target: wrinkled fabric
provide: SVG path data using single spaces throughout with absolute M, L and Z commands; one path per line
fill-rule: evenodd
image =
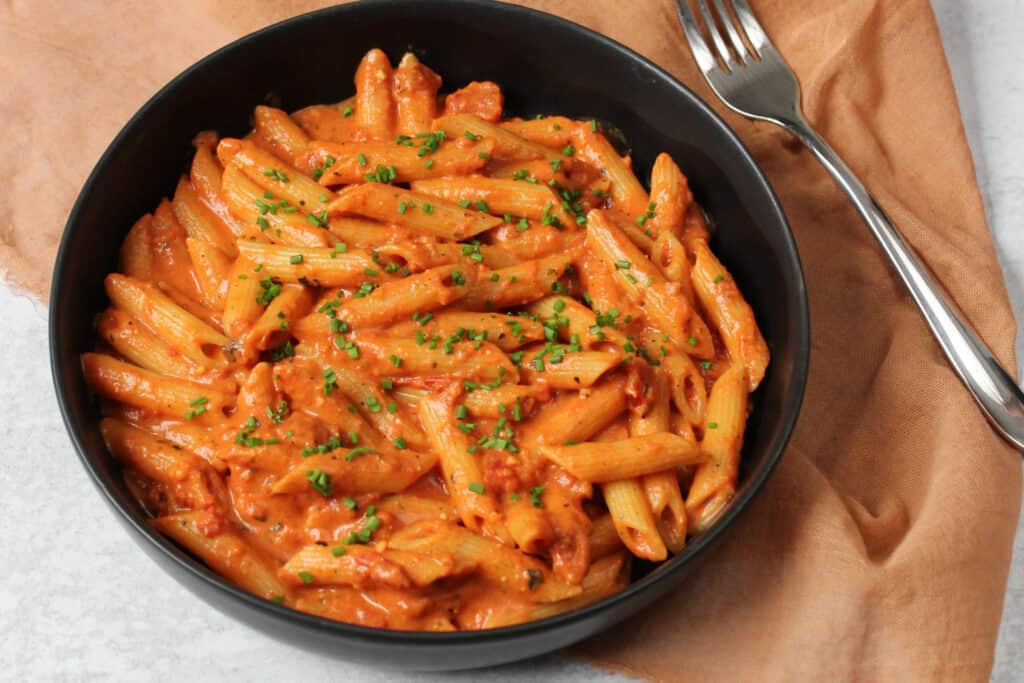
M 575 649 L 599 664 L 664 681 L 835 681 L 986 680 L 991 667 L 1021 496 L 1020 457 L 991 430 L 943 358 L 915 308 L 850 204 L 809 154 L 777 128 L 747 121 L 725 110 L 699 76 L 683 40 L 671 0 L 527 0 L 526 5 L 565 16 L 621 41 L 673 73 L 721 112 L 760 161 L 792 222 L 807 276 L 812 325 L 811 369 L 804 407 L 790 447 L 762 493 L 708 559 L 675 593 L 650 610 Z M 1014 320 L 991 241 L 937 26 L 927 0 L 763 0 L 751 2 L 774 42 L 801 78 L 806 115 L 871 189 L 1006 367 L 1013 367 Z M 163 3 L 73 3 L 15 0 L 0 7 L 0 113 L 7 125 L 0 142 L 0 170 L 8 185 L 0 200 L 0 268 L 11 284 L 46 299 L 55 249 L 73 199 L 98 156 L 128 117 L 170 77 L 222 44 L 276 20 L 332 3 L 309 1 L 262 3 L 234 0 Z

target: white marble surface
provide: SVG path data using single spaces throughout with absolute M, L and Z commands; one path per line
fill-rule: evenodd
M 391 681 L 472 680 L 621 680 L 557 656 L 459 676 L 393 675 L 309 655 L 272 640 L 212 610 L 169 578 L 138 550 L 102 502 L 79 465 L 61 426 L 49 381 L 44 311 L 0 286 L 0 310 L 4 310 L 4 353 L 0 355 L 1 442 L 7 454 L 0 461 L 0 664 L 1 680 L 246 680 L 387 680 Z M 934 0 L 953 71 L 988 213 L 1019 321 L 1024 317 L 1024 233 L 1019 222 L 1024 209 L 1024 145 L 1019 125 L 1024 118 L 1024 4 L 1018 0 Z M 999 682 L 1018 680 L 1024 670 L 1024 537 L 1019 531 L 993 676 Z M 58 508 L 51 500 L 74 501 Z

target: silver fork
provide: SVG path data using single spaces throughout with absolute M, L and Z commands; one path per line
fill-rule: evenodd
M 713 90 L 726 105 L 741 115 L 781 125 L 805 144 L 846 193 L 878 241 L 911 294 L 952 366 L 995 428 L 1019 449 L 1024 450 L 1024 395 L 1011 377 L 1002 369 L 925 265 L 899 234 L 886 214 L 856 176 L 825 141 L 811 128 L 801 112 L 799 81 L 769 39 L 745 0 L 731 0 L 732 13 L 727 9 L 728 0 L 695 0 L 703 21 L 703 30 L 691 8 L 689 0 L 676 0 L 680 20 L 696 62 Z

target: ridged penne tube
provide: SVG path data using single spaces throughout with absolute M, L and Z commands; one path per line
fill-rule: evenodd
M 378 49 L 370 49 L 363 58 L 356 71 L 355 78 L 356 91 L 355 102 L 355 118 L 357 126 L 371 139 L 382 140 L 390 139 L 394 133 L 395 108 L 392 92 L 393 69 L 385 53 Z
M 593 563 L 582 582 L 580 595 L 562 601 L 535 605 L 530 610 L 526 620 L 543 619 L 577 609 L 602 599 L 624 588 L 628 582 L 628 560 L 624 554 L 618 553 L 601 558 Z
M 675 470 L 668 470 L 643 477 L 640 482 L 661 538 L 668 550 L 674 553 L 679 552 L 685 545 L 688 524 L 686 507 L 683 500 Z M 668 376 L 656 369 L 649 384 L 645 412 L 631 411 L 629 428 L 631 437 L 672 431 Z
M 598 326 L 594 311 L 572 298 L 563 296 L 550 296 L 528 304 L 526 310 L 546 320 L 560 315 L 568 324 L 559 326 L 560 337 L 567 342 L 576 334 L 583 348 L 589 348 L 596 344 L 613 343 L 622 346 L 628 341 L 624 332 L 610 326 Z
M 323 203 L 319 202 L 314 211 L 307 211 L 278 198 L 274 193 L 262 189 L 235 166 L 229 166 L 223 173 L 222 193 L 233 214 L 240 219 L 246 232 L 245 237 L 247 241 L 260 243 L 267 242 L 304 246 L 326 246 L 333 241 L 326 229 L 326 216 Z M 309 220 L 312 214 L 314 221 Z
M 342 241 L 347 247 L 362 248 L 379 248 L 384 247 L 413 248 L 421 246 L 411 242 L 411 233 L 398 231 L 395 227 L 374 221 L 359 218 L 337 216 L 329 218 L 328 229 L 333 242 Z
M 684 218 L 683 231 L 681 239 L 692 258 L 695 242 L 702 241 L 706 243 L 710 241 L 710 235 L 707 222 L 707 218 L 703 210 L 696 202 L 692 202 L 686 212 Z
M 212 328 L 217 329 L 222 329 L 222 317 L 220 312 L 209 308 L 199 301 L 183 293 L 167 283 L 160 283 L 159 290 L 179 307 Z
M 660 153 L 652 167 L 650 202 L 654 205 L 653 216 L 643 224 L 659 236 L 663 233 L 668 233 L 678 238 L 682 235 L 683 222 L 686 211 L 693 200 L 687 179 L 668 153 Z
M 260 276 L 278 279 L 283 282 L 298 283 L 328 287 L 356 287 L 367 281 L 377 283 L 393 279 L 390 275 L 380 270 L 367 252 L 359 250 L 340 252 L 334 248 L 276 245 L 240 242 L 238 246 L 241 256 L 261 267 Z M 367 270 L 378 273 L 372 277 L 367 274 Z
M 114 419 L 104 419 L 100 425 L 102 435 L 109 450 L 119 461 L 136 470 L 152 480 L 167 485 L 172 485 L 186 479 L 191 471 L 197 464 L 193 456 L 170 445 L 161 442 L 146 432 Z
M 604 498 L 619 537 L 628 550 L 635 555 L 651 561 L 663 561 L 667 556 L 667 550 L 658 530 L 655 518 L 650 508 L 644 489 L 637 478 L 624 478 L 605 482 L 601 487 Z
M 261 284 L 262 276 L 256 270 L 256 263 L 245 257 L 240 257 L 235 263 L 229 276 L 227 293 L 225 299 L 222 328 L 232 339 L 239 339 L 262 314 L 263 308 L 258 299 L 261 293 Z
M 358 128 L 354 114 L 354 97 L 351 101 L 347 101 L 334 105 L 315 105 L 307 107 L 293 113 L 291 117 L 313 141 L 348 142 L 364 136 Z
M 152 266 L 151 227 L 153 219 L 152 214 L 145 214 L 133 225 L 121 246 L 119 259 L 121 272 L 137 279 L 144 280 L 152 280 Z
M 731 276 L 703 241 L 694 242 L 696 260 L 692 272 L 693 285 L 698 298 L 721 337 L 733 362 L 743 365 L 746 369 L 749 390 L 753 392 L 763 378 L 769 361 L 769 350 L 758 327 L 752 309 L 743 297 Z
M 233 259 L 237 254 L 234 235 L 203 203 L 187 178 L 182 177 L 179 181 L 172 203 L 172 207 L 177 220 L 191 238 L 214 244 L 224 253 Z
M 187 238 L 186 244 L 192 260 L 192 264 L 204 296 L 204 302 L 208 307 L 218 310 L 223 310 L 228 287 L 228 280 L 232 266 L 232 260 L 213 243 L 191 238 Z
M 562 116 L 549 116 L 538 119 L 510 119 L 499 124 L 502 128 L 536 144 L 555 149 L 560 150 L 570 144 L 572 131 L 579 124 L 575 121 Z
M 287 604 L 291 600 L 290 591 L 277 577 L 270 565 L 257 554 L 255 550 L 236 533 L 230 530 L 227 522 L 220 519 L 210 512 L 198 511 L 165 516 L 153 520 L 154 527 L 171 538 L 216 571 L 247 591 L 269 600 L 274 599 L 281 600 Z
M 708 460 L 698 468 L 686 498 L 686 506 L 694 531 L 702 531 L 714 520 L 717 514 L 731 498 L 735 490 L 748 403 L 748 384 L 744 366 L 737 363 L 730 366 L 717 380 L 711 389 L 700 448 Z
M 550 392 L 548 386 L 537 384 L 524 385 L 516 384 L 503 384 L 496 388 L 485 391 L 475 391 L 465 395 L 461 400 L 471 416 L 495 419 L 505 417 L 514 423 L 519 422 L 531 413 L 536 403 L 546 399 Z
M 572 139 L 576 149 L 576 153 L 582 160 L 599 169 L 611 180 L 610 194 L 616 208 L 626 214 L 632 220 L 648 212 L 649 199 L 647 194 L 629 166 L 601 133 L 591 130 L 589 126 L 577 126 L 573 132 Z
M 670 395 L 674 406 L 692 425 L 702 424 L 707 400 L 707 393 L 704 379 L 693 360 L 684 353 L 669 351 L 666 356 L 659 355 L 660 366 L 668 378 Z M 659 344 L 660 338 L 645 337 L 644 342 L 650 348 L 662 348 Z
M 386 586 L 397 589 L 409 589 L 412 583 L 402 567 L 387 558 L 378 550 L 352 544 L 331 548 L 314 544 L 306 546 L 290 557 L 286 564 L 279 570 L 278 575 L 284 581 L 296 587 L 306 584 L 321 586 L 351 586 L 362 589 L 377 586 Z M 335 548 L 340 553 L 335 555 Z
M 609 324 L 602 327 L 614 328 L 628 318 L 632 320 L 646 318 L 646 311 L 633 303 L 631 299 L 625 296 L 619 286 L 612 266 L 600 255 L 589 249 L 585 248 L 575 263 L 580 282 L 589 299 L 588 306 L 596 313 L 615 318 L 614 325 Z M 606 328 L 598 331 L 607 335 Z M 600 340 L 601 335 L 595 333 Z
M 668 432 L 641 436 L 613 442 L 589 442 L 568 446 L 540 446 L 540 453 L 578 478 L 590 482 L 605 482 L 637 477 L 683 466 L 703 463 L 707 459 L 696 444 L 680 436 Z
M 544 382 L 554 389 L 579 389 L 593 386 L 602 376 L 617 367 L 626 358 L 623 353 L 616 351 L 580 351 L 565 354 L 563 359 L 558 363 L 550 362 L 551 354 L 547 355 L 546 360 L 537 353 L 527 352 L 523 359 L 530 359 L 523 366 L 524 377 L 529 382 Z M 540 363 L 535 364 L 539 357 Z
M 544 444 L 563 444 L 567 441 L 580 441 L 589 438 L 608 425 L 625 410 L 626 404 L 624 392 L 625 378 L 619 376 L 608 378 L 590 389 L 574 393 L 566 393 L 543 405 L 539 412 L 518 430 L 519 439 L 525 446 L 536 446 Z
M 291 494 L 312 490 L 308 473 L 319 471 L 328 475 L 331 486 L 331 495 L 358 495 L 370 493 L 397 493 L 407 488 L 418 479 L 437 465 L 437 455 L 429 451 L 423 452 L 382 447 L 372 452 L 363 452 L 366 448 L 355 447 L 339 449 L 329 453 L 309 456 L 297 464 L 272 486 L 271 491 L 276 494 Z
M 440 76 L 425 65 L 411 52 L 407 52 L 403 56 L 394 72 L 393 83 L 393 99 L 396 105 L 396 133 L 410 136 L 428 131 L 437 113 L 437 94 L 442 82 Z
M 501 178 L 530 178 L 541 184 L 549 184 L 553 181 L 560 186 L 567 186 L 568 178 L 560 164 L 557 172 L 552 166 L 549 160 L 544 158 L 529 159 L 492 159 L 487 166 L 488 177 Z
M 543 509 L 536 507 L 524 500 L 508 503 L 504 507 L 505 523 L 511 537 L 521 551 L 533 555 L 542 554 L 551 544 L 555 539 L 554 531 Z
M 438 519 L 454 521 L 458 520 L 458 512 L 447 498 L 443 499 L 429 498 L 403 493 L 387 496 L 376 505 L 379 513 L 393 516 L 401 525 L 406 526 L 418 521 L 429 519 Z
M 99 316 L 97 323 L 97 332 L 117 353 L 136 365 L 161 374 L 190 379 L 198 379 L 202 371 L 202 367 L 195 364 L 123 310 L 116 308 L 109 308 Z
M 363 216 L 390 223 L 421 233 L 449 240 L 465 240 L 495 227 L 501 223 L 501 219 L 475 209 L 464 208 L 456 204 L 441 201 L 427 195 L 423 195 L 380 183 L 367 183 L 349 187 L 338 194 L 338 198 L 328 206 L 328 214 L 340 213 Z
M 373 373 L 381 376 L 400 377 L 417 376 L 422 377 L 445 376 L 474 379 L 486 382 L 493 380 L 506 380 L 514 384 L 519 379 L 519 371 L 504 352 L 492 344 L 483 341 L 478 348 L 475 342 L 446 340 L 435 344 L 419 344 L 413 339 L 395 339 L 390 336 L 369 334 L 359 334 L 354 340 L 362 354 L 371 360 Z
M 261 145 L 271 151 L 274 155 L 287 160 L 294 165 L 309 145 L 310 137 L 282 110 L 266 106 L 256 106 L 253 113 L 254 135 Z
M 451 497 L 466 528 L 477 533 L 485 533 L 498 539 L 499 543 L 491 542 L 484 545 L 497 547 L 511 540 L 501 521 L 501 516 L 494 498 L 485 491 L 483 473 L 475 456 L 469 452 L 470 442 L 467 436 L 457 428 L 453 403 L 453 394 L 450 390 L 443 394 L 430 395 L 419 401 L 418 412 L 421 424 L 427 435 L 432 451 L 438 454 L 442 472 Z M 472 542 L 460 536 L 458 545 Z M 446 552 L 453 552 L 452 547 L 435 547 Z M 474 539 L 484 540 L 474 534 L 468 534 Z
M 695 301 L 692 283 L 690 274 L 691 268 L 684 246 L 673 233 L 666 231 L 659 234 L 650 252 L 650 258 L 669 282 L 678 283 L 681 287 L 682 294 L 686 297 L 691 306 Z
M 465 311 L 448 310 L 438 312 L 425 324 L 409 320 L 391 326 L 390 333 L 397 337 L 414 337 L 418 329 L 429 338 L 436 336 L 443 338 L 462 334 L 471 339 L 481 338 L 496 345 L 504 351 L 512 351 L 525 344 L 545 338 L 542 324 L 528 318 L 497 313 L 481 313 Z M 417 310 L 428 310 L 425 306 Z
M 214 152 L 217 142 L 217 135 L 210 130 L 197 135 L 193 142 L 196 150 L 190 170 L 190 179 L 195 190 L 204 203 L 236 238 L 247 234 L 247 230 L 232 213 L 221 192 L 223 171 Z
M 107 294 L 114 304 L 145 324 L 156 334 L 195 363 L 208 368 L 226 367 L 227 361 L 223 351 L 229 346 L 229 339 L 222 334 L 180 307 L 152 284 L 117 274 L 110 274 L 105 281 Z
M 338 318 L 346 321 L 356 328 L 385 325 L 401 318 L 407 318 L 417 312 L 424 314 L 447 305 L 465 296 L 476 283 L 477 275 L 475 268 L 455 265 L 444 265 L 415 275 L 385 283 L 365 297 L 345 299 L 337 310 Z
M 276 347 L 283 341 L 290 337 L 291 326 L 308 313 L 312 303 L 312 293 L 306 288 L 299 285 L 287 284 L 281 287 L 281 291 L 270 303 L 249 331 L 244 340 L 243 345 L 248 351 L 264 350 Z
M 574 254 L 565 253 L 522 263 L 518 265 L 497 270 L 489 277 L 482 278 L 477 285 L 461 302 L 461 307 L 484 310 L 519 306 L 538 299 L 551 293 L 554 283 L 559 280 L 573 260 Z
M 426 450 L 429 443 L 417 422 L 401 408 L 394 412 L 386 409 L 390 399 L 380 390 L 375 382 L 368 381 L 360 374 L 348 367 L 337 365 L 329 369 L 334 373 L 337 388 L 346 396 L 369 423 L 391 441 L 403 439 L 411 449 Z
M 511 159 L 520 160 L 543 159 L 549 161 L 557 161 L 567 169 L 571 167 L 571 158 L 563 156 L 558 152 L 534 143 L 507 130 L 471 114 L 449 114 L 434 120 L 434 130 L 443 130 L 450 138 L 476 136 L 493 140 L 495 144 L 493 155 L 496 159 Z
M 633 222 L 626 220 L 620 220 L 616 216 L 615 223 L 629 239 L 634 244 L 646 255 L 650 255 L 654 247 L 655 240 L 653 231 L 648 228 L 640 228 Z
M 382 586 L 401 588 L 424 587 L 441 579 L 465 574 L 475 568 L 472 564 L 457 561 L 448 553 L 428 552 L 417 552 L 387 549 L 380 550 L 358 545 L 336 546 L 332 548 L 314 544 L 306 546 L 292 556 L 279 572 L 281 579 L 294 586 L 301 586 L 311 576 L 313 585 L 347 585 L 359 588 Z
M 477 572 L 489 582 L 506 590 L 522 593 L 533 602 L 542 603 L 566 599 L 580 594 L 582 588 L 567 584 L 555 577 L 544 564 L 528 555 L 498 541 L 472 533 L 467 529 L 448 522 L 432 520 L 418 523 L 396 532 L 389 541 L 390 546 L 402 550 L 432 550 L 447 553 L 460 560 L 472 563 L 478 567 Z
M 152 435 L 161 440 L 173 444 L 202 458 L 216 470 L 222 473 L 227 470 L 227 466 L 217 453 L 217 447 L 212 437 L 211 431 L 207 425 L 197 424 L 197 420 L 183 421 L 176 419 L 170 420 L 161 415 L 151 413 L 145 410 L 123 404 L 119 404 L 111 407 L 108 413 L 111 418 L 127 423 Z M 220 389 L 226 393 L 233 393 L 237 391 L 237 384 Z
M 644 306 L 647 314 L 658 329 L 669 336 L 673 344 L 691 355 L 703 358 L 714 357 L 714 347 L 709 332 L 682 293 L 679 285 L 667 282 L 655 266 L 603 212 L 594 210 L 588 214 L 587 238 L 586 246 L 613 268 L 617 284 L 633 303 Z
M 265 191 L 272 193 L 277 200 L 287 200 L 292 206 L 299 207 L 302 212 L 310 213 L 320 209 L 321 204 L 326 204 L 335 197 L 333 193 L 326 189 L 291 165 L 264 150 L 250 140 L 242 140 L 231 138 L 224 138 L 217 144 L 217 155 L 224 166 L 234 165 Z M 329 200 L 323 203 L 320 198 L 325 194 Z
M 467 201 L 481 207 L 490 213 L 498 215 L 508 214 L 518 218 L 557 220 L 559 226 L 568 227 L 575 226 L 575 219 L 563 208 L 561 198 L 547 185 L 529 183 L 521 180 L 479 177 L 441 178 L 429 180 L 419 180 L 411 184 L 411 189 L 415 192 L 436 197 L 449 202 Z
M 589 541 L 592 562 L 612 554 L 623 549 L 623 545 L 610 514 L 606 513 L 592 519 Z
M 234 397 L 203 384 L 157 374 L 137 367 L 103 354 L 87 353 L 82 356 L 83 370 L 87 381 L 92 389 L 102 397 L 177 418 L 182 419 L 191 413 L 196 421 L 207 424 L 212 423 L 224 407 L 231 405 Z
M 561 252 L 579 252 L 586 237 L 583 231 L 560 230 L 538 226 L 535 221 L 525 232 L 519 229 L 518 220 L 511 223 L 504 223 L 487 234 L 494 248 L 500 248 L 504 253 L 514 255 L 518 261 L 533 260 Z
M 670 552 L 677 553 L 685 546 L 688 527 L 688 515 L 679 484 L 678 477 L 675 471 L 667 471 L 643 477 L 641 483 L 659 532 L 663 541 Z
M 154 212 L 150 230 L 150 243 L 152 251 L 150 280 L 163 289 L 172 289 L 197 302 L 202 299 L 202 292 L 192 267 L 186 244 L 187 234 L 175 217 L 171 203 L 165 199 L 158 206 Z
M 437 150 L 427 155 L 420 154 L 423 147 L 415 146 L 418 138 L 412 138 L 409 145 L 397 144 L 393 141 L 335 143 L 319 141 L 312 144 L 302 157 L 301 164 L 304 168 L 323 169 L 318 182 L 325 186 L 367 182 L 367 176 L 376 174 L 376 169 L 383 167 L 394 170 L 395 175 L 392 181 L 401 183 L 455 175 L 465 175 L 475 173 L 482 169 L 494 148 L 492 140 L 481 140 L 464 145 L 460 142 L 447 142 L 438 146 Z

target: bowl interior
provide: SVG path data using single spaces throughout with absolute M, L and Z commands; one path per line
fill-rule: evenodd
M 292 614 L 306 626 L 337 635 L 395 639 L 407 644 L 439 642 L 428 634 L 397 635 L 308 618 L 252 598 L 231 587 L 147 529 L 99 435 L 97 404 L 82 379 L 78 355 L 94 347 L 93 319 L 107 304 L 102 281 L 116 267 L 118 246 L 136 217 L 150 211 L 171 191 L 192 157 L 191 139 L 198 131 L 210 129 L 238 137 L 248 130 L 253 106 L 263 102 L 291 111 L 311 104 L 337 101 L 353 94 L 352 76 L 361 56 L 372 47 L 384 48 L 394 62 L 409 49 L 441 75 L 448 91 L 474 80 L 493 80 L 503 87 L 508 115 L 558 114 L 609 121 L 626 133 L 638 175 L 645 182 L 656 154 L 668 151 L 688 176 L 694 193 L 717 225 L 713 248 L 735 277 L 754 309 L 774 356 L 748 424 L 740 486 L 735 503 L 717 525 L 669 563 L 616 596 L 576 613 L 507 630 L 510 637 L 589 619 L 590 629 L 568 629 L 577 640 L 657 597 L 654 591 L 628 608 L 624 603 L 688 562 L 740 512 L 781 454 L 799 409 L 806 372 L 808 341 L 806 295 L 795 247 L 779 205 L 756 165 L 724 123 L 677 81 L 622 46 L 555 17 L 491 2 L 422 3 L 415 0 L 384 0 L 332 8 L 278 24 L 232 44 L 191 68 L 158 93 L 127 125 L 97 165 L 69 218 L 54 274 L 51 308 L 51 351 L 54 379 L 69 433 L 98 485 L 130 525 L 143 534 L 145 549 L 188 569 L 192 580 L 214 586 L 216 602 L 245 601 L 271 618 Z M 505 661 L 566 644 L 563 639 L 514 654 L 497 652 L 474 663 Z M 480 634 L 449 634 L 444 642 L 480 642 Z

